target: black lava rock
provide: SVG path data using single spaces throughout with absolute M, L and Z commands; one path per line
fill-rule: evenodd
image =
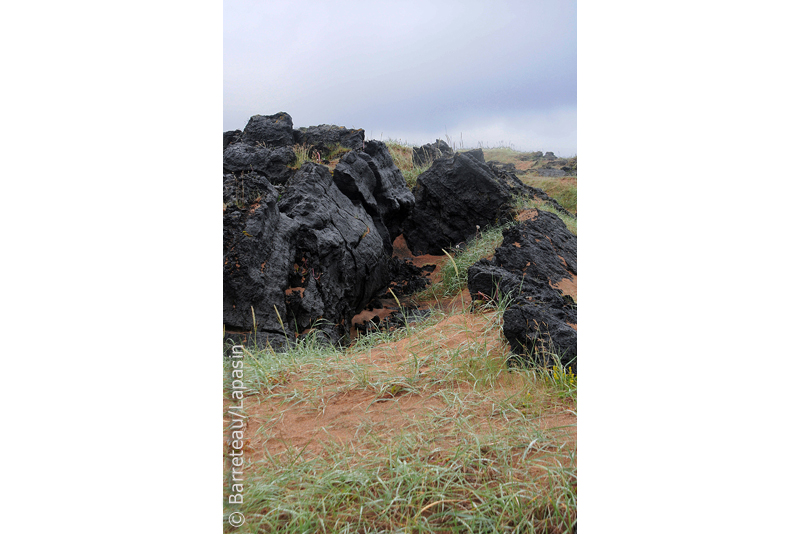
M 577 325 L 577 305 L 572 298 L 554 287 L 564 279 L 574 280 L 577 275 L 577 239 L 556 215 L 540 211 L 535 219 L 525 221 L 506 230 L 501 246 L 497 248 L 492 260 L 480 260 L 468 269 L 468 286 L 472 299 L 499 302 L 502 298 L 510 302 L 504 314 L 503 332 L 517 356 L 514 360 L 524 364 L 552 364 L 557 355 L 562 363 L 577 372 L 577 331 L 569 325 Z
M 288 113 L 280 112 L 271 116 L 258 115 L 252 116 L 249 121 L 242 134 L 242 141 L 252 144 L 260 144 L 264 146 L 289 146 L 293 144 L 293 125 L 291 116 Z
M 414 191 L 415 205 L 404 227 L 407 242 L 413 254 L 443 254 L 442 250 L 467 241 L 476 235 L 477 227 L 501 224 L 511 219 L 515 194 L 533 196 L 534 189 L 525 185 L 513 174 L 496 171 L 476 158 L 458 153 L 453 158 L 442 158 L 435 161 L 430 169 L 419 175 Z
M 319 125 L 306 128 L 300 128 L 293 131 L 294 144 L 306 145 L 315 151 L 317 151 L 324 157 L 332 146 L 338 144 L 345 148 L 354 149 L 363 149 L 365 134 L 363 129 L 350 129 L 334 125 Z
M 414 206 L 414 197 L 408 189 L 402 174 L 394 164 L 385 144 L 379 141 L 369 141 L 365 146 L 365 151 L 350 151 L 343 156 L 334 171 L 333 180 L 341 191 L 354 203 L 362 206 L 372 218 L 380 235 L 387 255 L 392 253 L 392 241 L 402 232 L 400 226 Z
M 268 148 L 262 145 L 243 142 L 237 142 L 229 145 L 223 152 L 223 172 L 239 174 L 252 171 L 267 177 L 274 184 L 284 184 L 294 172 L 288 167 L 295 161 L 296 157 L 291 147 L 282 147 Z
M 332 341 L 347 342 L 351 318 L 388 285 L 390 277 L 387 255 L 374 222 L 361 205 L 356 205 L 338 189 L 326 167 L 307 162 L 288 180 L 282 195 L 275 186 L 259 175 L 252 173 L 239 177 L 228 175 L 225 191 L 229 191 L 223 218 L 223 318 L 227 331 L 252 331 L 254 315 L 258 332 L 267 335 L 304 335 L 313 329 Z M 237 188 L 250 198 L 261 197 L 249 203 L 236 202 Z

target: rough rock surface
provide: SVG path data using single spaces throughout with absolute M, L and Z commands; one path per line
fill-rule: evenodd
M 414 197 L 407 188 L 402 174 L 394 164 L 385 144 L 374 140 L 365 144 L 365 151 L 355 150 L 343 155 L 333 173 L 333 180 L 341 191 L 355 203 L 361 205 L 373 219 L 382 240 L 386 253 L 391 254 L 393 241 L 401 232 L 401 224 L 407 217 L 414 205 Z
M 262 145 L 245 142 L 234 142 L 226 147 L 223 152 L 223 172 L 239 174 L 252 171 L 267 177 L 274 184 L 284 184 L 294 172 L 288 166 L 294 162 L 296 157 L 291 147 L 286 146 L 269 148 Z
M 412 150 L 412 160 L 414 165 L 420 167 L 426 165 L 439 158 L 445 157 L 446 158 L 451 157 L 455 154 L 451 147 L 444 141 L 438 139 L 433 143 L 426 144 L 419 147 L 414 147 Z
M 577 305 L 571 297 L 562 293 L 556 286 L 564 280 L 574 281 L 577 275 L 577 239 L 555 214 L 539 211 L 535 219 L 525 221 L 506 230 L 501 246 L 497 248 L 492 260 L 481 260 L 468 269 L 468 287 L 473 300 L 495 301 L 506 300 L 511 301 L 504 314 L 504 334 L 519 362 L 526 364 L 534 363 L 552 365 L 553 354 L 559 355 L 562 364 L 577 372 L 577 331 L 569 325 L 577 325 Z
M 293 144 L 293 125 L 291 116 L 287 113 L 283 112 L 278 113 L 270 116 L 258 115 L 252 116 L 243 131 L 242 136 L 242 141 L 253 144 L 261 144 L 265 146 L 288 146 Z
M 341 126 L 331 125 L 328 124 L 296 129 L 293 132 L 294 144 L 306 145 L 323 154 L 328 151 L 328 147 L 338 144 L 346 148 L 355 149 L 363 149 L 365 137 L 365 133 L 363 129 L 348 129 Z
M 242 130 L 234 130 L 232 131 L 228 131 L 223 133 L 223 150 L 233 143 L 241 141 Z
M 371 217 L 360 204 L 356 205 L 337 188 L 327 167 L 306 162 L 288 181 L 280 199 L 278 189 L 265 178 L 253 173 L 238 178 L 228 174 L 224 191 L 226 206 L 223 216 L 224 273 L 223 278 L 223 319 L 228 331 L 252 331 L 254 314 L 258 332 L 268 335 L 305 334 L 313 327 L 331 341 L 347 341 L 351 318 L 389 283 L 388 257 L 385 252 L 383 242 Z M 245 184 L 237 187 L 236 179 Z
M 404 233 L 410 249 L 414 254 L 428 254 L 443 255 L 443 250 L 474 238 L 479 227 L 501 224 L 514 218 L 512 211 L 515 195 L 545 200 L 567 213 L 564 209 L 542 191 L 525 185 L 513 174 L 482 163 L 482 150 L 479 157 L 459 153 L 451 158 L 441 158 L 435 161 L 430 169 L 419 175 L 414 192 L 415 204 L 410 216 L 404 224 Z

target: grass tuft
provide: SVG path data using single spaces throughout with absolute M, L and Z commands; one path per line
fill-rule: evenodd
M 395 140 L 388 139 L 385 143 L 394 162 L 405 178 L 408 188 L 412 189 L 415 187 L 418 176 L 427 170 L 431 167 L 431 163 L 421 166 L 414 165 L 413 160 L 413 152 L 412 147 L 405 143 Z
M 464 246 L 449 253 L 445 251 L 450 261 L 443 264 L 441 272 L 441 280 L 425 289 L 420 295 L 420 299 L 446 298 L 457 294 L 467 287 L 468 268 L 481 258 L 489 258 L 493 255 L 495 250 L 502 242 L 502 232 L 508 225 L 503 226 L 481 229 L 476 237 Z
M 314 160 L 311 154 L 311 147 L 304 144 L 303 145 L 295 144 L 293 147 L 293 151 L 295 155 L 295 160 L 293 164 L 288 168 L 293 169 L 299 169 L 303 163 Z

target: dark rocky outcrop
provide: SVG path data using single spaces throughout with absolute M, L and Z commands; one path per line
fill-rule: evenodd
M 271 116 L 258 115 L 252 116 L 243 131 L 242 136 L 242 141 L 252 144 L 260 144 L 267 147 L 274 146 L 288 146 L 293 144 L 293 125 L 291 116 L 284 112 L 280 112 Z
M 351 318 L 389 283 L 388 259 L 382 240 L 372 219 L 361 205 L 356 205 L 339 190 L 326 167 L 307 162 L 287 183 L 280 199 L 278 190 L 264 178 L 252 173 L 243 177 L 254 182 L 244 186 L 245 196 L 260 192 L 260 198 L 245 206 L 234 196 L 227 195 L 223 229 L 224 263 L 223 287 L 224 291 L 223 318 L 228 331 L 252 331 L 254 314 L 258 331 L 266 335 L 303 334 L 314 328 L 331 341 L 347 341 Z M 225 189 L 235 191 L 237 178 L 229 176 L 226 180 L 234 186 Z
M 291 341 L 314 330 L 331 342 L 346 342 L 352 319 L 366 304 L 385 291 L 398 275 L 398 267 L 391 262 L 392 242 L 401 234 L 401 226 L 413 207 L 414 200 L 384 143 L 377 141 L 364 142 L 364 131 L 325 125 L 293 131 L 291 118 L 286 112 L 268 116 L 254 115 L 242 131 L 225 132 L 223 152 L 223 294 L 223 317 L 227 332 L 262 343 L 284 337 Z M 307 162 L 298 171 L 288 167 L 296 160 L 292 147 L 296 135 L 305 144 L 338 144 L 348 149 L 333 173 L 325 166 Z
M 419 147 L 414 147 L 412 150 L 412 157 L 413 165 L 421 167 L 430 163 L 439 158 L 445 157 L 446 158 L 451 157 L 455 154 L 451 147 L 444 141 L 438 139 L 433 143 L 426 144 Z
M 388 283 L 389 275 L 383 242 L 372 219 L 361 205 L 356 205 L 337 188 L 328 169 L 324 166 L 307 163 L 291 179 L 279 204 L 280 212 L 300 225 L 294 245 L 294 264 L 288 279 L 292 288 L 296 288 L 298 298 L 293 298 L 288 307 L 291 319 L 298 322 L 298 329 L 310 327 L 315 321 L 323 320 L 338 338 L 346 337 L 353 314 L 360 310 Z
M 513 174 L 483 163 L 482 150 L 479 156 L 468 156 L 460 153 L 451 158 L 442 158 L 435 161 L 429 170 L 419 175 L 414 192 L 415 204 L 411 214 L 404 225 L 404 231 L 409 247 L 414 254 L 443 254 L 442 250 L 474 238 L 478 226 L 497 225 L 513 219 L 514 195 L 547 201 L 567 213 L 561 206 L 542 191 L 525 185 Z
M 363 129 L 348 129 L 340 126 L 332 125 L 319 125 L 306 128 L 301 128 L 293 130 L 293 139 L 295 144 L 306 145 L 314 151 L 319 152 L 324 158 L 331 148 L 338 144 L 345 148 L 354 149 L 363 149 L 365 137 L 365 133 Z
M 557 216 L 540 210 L 535 219 L 525 221 L 506 230 L 501 246 L 497 248 L 492 260 L 481 260 L 468 269 L 468 287 L 473 300 L 510 302 L 505 310 L 503 331 L 520 363 L 552 365 L 554 355 L 558 355 L 562 364 L 577 372 L 577 331 L 569 325 L 577 325 L 577 306 L 572 298 L 556 287 L 564 281 L 575 282 L 577 275 L 577 239 Z
M 253 171 L 266 177 L 274 184 L 284 184 L 294 172 L 288 167 L 295 161 L 296 157 L 291 147 L 286 146 L 269 148 L 260 144 L 254 144 L 246 142 L 235 142 L 226 147 L 223 152 L 223 172 L 239 174 Z
M 238 177 L 229 175 L 224 178 L 223 247 L 223 320 L 227 331 L 249 331 L 253 329 L 254 314 L 257 332 L 279 335 L 284 333 L 277 314 L 286 319 L 285 291 L 288 287 L 288 275 L 294 259 L 294 245 L 300 224 L 280 213 L 278 206 L 279 191 L 265 178 L 254 173 Z
M 346 153 L 340 160 L 333 173 L 333 180 L 341 191 L 356 204 L 361 204 L 373 220 L 383 241 L 385 252 L 391 254 L 393 240 L 401 234 L 400 226 L 413 208 L 414 198 L 406 185 L 402 174 L 394 164 L 385 144 L 379 141 L 372 140 L 365 144 L 365 151 L 358 150 Z

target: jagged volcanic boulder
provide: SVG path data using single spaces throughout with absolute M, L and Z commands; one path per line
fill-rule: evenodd
M 386 146 L 383 142 L 372 140 L 364 144 L 364 151 L 354 150 L 343 155 L 333 173 L 333 180 L 341 191 L 355 203 L 361 205 L 371 216 L 383 241 L 385 251 L 391 255 L 393 240 L 401 234 L 401 226 L 413 207 L 415 199 L 407 187 L 401 171 L 396 167 Z
M 365 137 L 365 133 L 363 129 L 350 129 L 334 125 L 319 125 L 306 128 L 301 128 L 293 130 L 293 135 L 294 143 L 311 147 L 313 151 L 317 151 L 324 157 L 329 148 L 338 144 L 345 148 L 354 149 L 363 149 Z
M 295 161 L 296 157 L 291 147 L 286 146 L 270 148 L 262 145 L 245 142 L 234 142 L 226 147 L 223 152 L 223 172 L 239 174 L 252 171 L 267 177 L 274 184 L 284 184 L 294 172 L 288 167 Z
M 454 156 L 454 152 L 445 141 L 438 139 L 433 143 L 426 144 L 419 147 L 412 147 L 412 157 L 413 165 L 421 167 L 430 163 L 436 159 L 444 157 L 446 158 Z
M 233 143 L 241 141 L 242 130 L 235 130 L 233 131 L 228 131 L 223 133 L 223 150 Z
M 533 198 L 536 190 L 524 184 L 513 174 L 494 170 L 476 157 L 458 154 L 453 157 L 436 159 L 430 169 L 419 175 L 414 191 L 415 205 L 409 218 L 404 225 L 404 232 L 409 247 L 414 254 L 443 254 L 442 250 L 473 238 L 476 234 L 477 226 L 495 225 L 511 220 L 515 193 Z
M 492 260 L 481 260 L 468 269 L 468 285 L 472 300 L 497 301 L 504 299 L 510 302 L 503 316 L 503 331 L 519 361 L 526 364 L 534 363 L 552 365 L 554 356 L 558 356 L 562 364 L 577 372 L 577 330 L 570 325 L 577 325 L 577 306 L 574 300 L 560 289 L 576 282 L 577 272 L 577 239 L 557 216 L 540 210 L 534 219 L 527 220 L 504 231 L 503 243 L 496 250 Z
M 293 144 L 293 125 L 291 116 L 288 113 L 280 112 L 271 116 L 258 115 L 252 116 L 244 129 L 241 137 L 243 141 L 252 144 L 261 144 L 265 146 L 288 146 Z
M 318 293 L 322 304 L 307 303 L 290 310 L 295 318 L 302 318 L 303 325 L 319 320 L 327 321 L 339 337 L 347 336 L 352 316 L 360 310 L 389 282 L 388 257 L 385 253 L 382 240 L 372 219 L 362 206 L 353 204 L 336 186 L 327 167 L 306 162 L 287 184 L 287 189 L 279 204 L 281 212 L 300 224 L 296 245 L 293 271 L 288 278 L 293 288 L 306 287 L 304 299 L 308 299 L 308 292 Z
M 223 221 L 223 320 L 227 331 L 249 331 L 253 329 L 253 315 L 255 315 L 256 329 L 261 334 L 283 335 L 283 331 L 277 313 L 286 319 L 285 291 L 288 287 L 288 274 L 292 268 L 296 238 L 300 225 L 292 219 L 280 213 L 278 206 L 279 192 L 266 178 L 255 173 L 237 177 L 231 174 L 224 177 L 223 188 L 224 207 Z
M 327 167 L 306 162 L 288 181 L 282 194 L 267 180 L 254 172 L 239 178 L 229 174 L 225 179 L 224 245 L 223 316 L 227 331 L 252 331 L 254 313 L 258 331 L 266 335 L 304 334 L 314 327 L 332 341 L 346 341 L 352 317 L 389 283 L 388 257 L 384 251 L 383 242 L 372 219 L 362 206 L 353 204 L 336 186 Z

